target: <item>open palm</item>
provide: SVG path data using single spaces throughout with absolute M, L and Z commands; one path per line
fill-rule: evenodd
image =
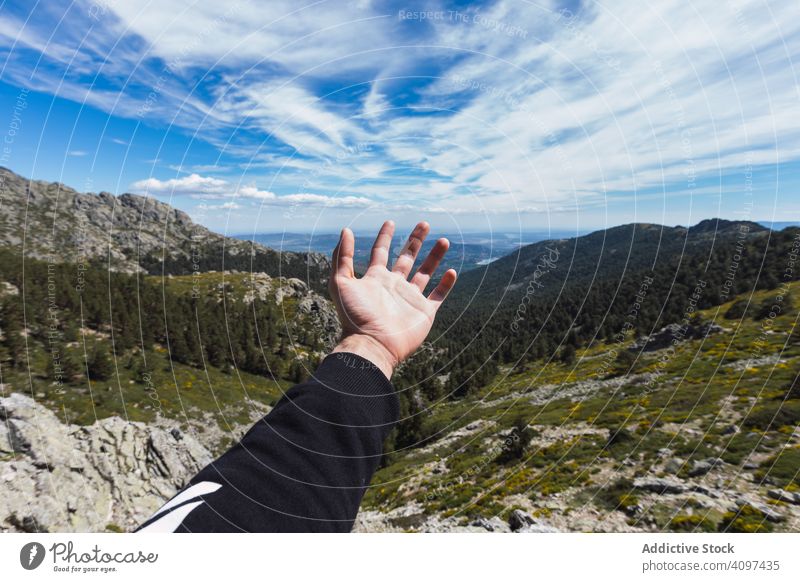
M 374 344 L 377 349 L 384 349 L 393 367 L 411 355 L 427 337 L 438 309 L 455 283 L 456 271 L 449 269 L 434 290 L 426 298 L 424 291 L 433 273 L 449 248 L 448 239 L 439 239 L 413 277 L 407 279 L 430 228 L 425 221 L 416 226 L 390 271 L 387 267 L 390 245 L 394 232 L 394 223 L 388 220 L 383 225 L 373 245 L 369 268 L 362 278 L 356 278 L 353 267 L 354 237 L 351 229 L 344 229 L 334 253 L 330 289 L 343 329 L 343 337 L 359 336 Z

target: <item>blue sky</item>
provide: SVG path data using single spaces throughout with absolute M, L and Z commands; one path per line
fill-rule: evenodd
M 0 132 L 4 133 L 2 164 L 28 177 L 61 181 L 81 191 L 137 192 L 168 201 L 219 232 L 236 233 L 370 228 L 389 216 L 405 226 L 425 217 L 439 230 L 588 230 L 634 221 L 687 225 L 712 216 L 766 220 L 800 220 L 800 91 L 796 63 L 800 54 L 800 5 L 796 2 L 661 1 L 648 6 L 619 0 L 602 2 L 313 2 L 80 0 L 73 2 L 3 2 L 0 11 Z

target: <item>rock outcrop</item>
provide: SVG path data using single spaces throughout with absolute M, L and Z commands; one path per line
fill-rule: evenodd
M 686 340 L 695 339 L 702 339 L 710 335 L 721 332 L 725 329 L 714 323 L 707 322 L 697 325 L 688 324 L 684 326 L 676 323 L 670 324 L 650 335 L 642 338 L 631 344 L 629 350 L 635 352 L 643 351 L 647 352 L 664 349 L 670 346 Z
M 0 400 L 0 481 L 4 493 L 0 497 L 0 531 L 50 532 L 128 530 L 143 522 L 211 459 L 210 453 L 191 436 L 183 433 L 176 427 L 170 430 L 110 417 L 84 427 L 62 424 L 53 412 L 23 394 L 13 394 Z

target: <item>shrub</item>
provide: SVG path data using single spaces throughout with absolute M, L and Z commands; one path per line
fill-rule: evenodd
M 776 484 L 782 487 L 786 487 L 793 483 L 800 486 L 800 449 L 796 448 L 784 448 L 778 454 L 771 457 L 762 463 L 755 476 L 761 479 L 767 477 Z
M 617 445 L 635 442 L 635 436 L 627 429 L 623 427 L 609 429 L 610 433 L 606 445 L 609 448 Z
M 737 319 L 742 319 L 747 311 L 748 305 L 748 300 L 738 300 L 732 304 L 730 308 L 725 312 L 724 317 L 726 319 L 732 320 Z
M 514 425 L 504 445 L 503 451 L 497 456 L 497 462 L 503 464 L 517 460 L 522 459 L 529 444 L 535 433 L 528 425 L 526 420 L 519 418 L 515 420 Z
M 793 303 L 791 295 L 786 295 L 780 303 L 773 297 L 766 298 L 759 306 L 754 316 L 754 320 L 762 320 L 767 318 L 773 310 L 773 307 L 778 306 L 779 308 L 775 313 L 776 318 L 777 317 L 784 314 L 792 309 Z
M 622 478 L 606 486 L 599 489 L 595 497 L 596 502 L 602 507 L 612 510 L 620 510 L 624 511 L 638 504 L 638 498 L 633 492 L 634 490 L 632 481 L 626 478 Z
M 771 523 L 766 520 L 763 513 L 750 505 L 744 505 L 736 511 L 726 512 L 723 517 L 717 528 L 719 532 L 736 533 L 764 533 L 771 532 L 773 528 Z
M 717 525 L 705 515 L 695 514 L 681 514 L 673 517 L 668 524 L 670 530 L 680 532 L 713 532 L 717 530 Z
M 800 424 L 800 402 L 792 401 L 781 401 L 768 403 L 755 407 L 744 420 L 743 425 L 750 428 L 756 428 L 763 431 L 772 430 L 776 430 L 782 426 L 795 426 Z
M 109 379 L 113 372 L 113 365 L 106 350 L 96 345 L 87 362 L 88 374 L 90 379 L 101 381 Z
M 625 375 L 633 371 L 637 363 L 637 356 L 633 353 L 626 349 L 619 350 L 619 352 L 615 360 L 615 364 L 614 375 Z

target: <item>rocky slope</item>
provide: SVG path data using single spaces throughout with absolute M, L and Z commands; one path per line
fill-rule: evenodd
M 593 532 L 720 531 L 800 531 L 800 333 L 798 308 L 783 298 L 783 310 L 774 318 L 751 315 L 734 319 L 728 313 L 741 297 L 721 306 L 699 312 L 705 324 L 677 329 L 673 324 L 639 339 L 632 337 L 612 343 L 600 342 L 579 350 L 573 363 L 537 361 L 522 369 L 504 368 L 498 378 L 467 400 L 441 403 L 426 412 L 421 433 L 433 435 L 424 446 L 398 451 L 375 476 L 356 525 L 358 531 L 589 531 Z M 774 304 L 776 295 L 795 295 L 800 286 L 797 282 L 778 290 L 754 293 L 749 299 L 754 306 Z
M 111 531 L 128 530 L 143 522 L 211 459 L 210 453 L 191 436 L 175 428 L 168 430 L 111 416 L 85 427 L 62 424 L 53 412 L 23 394 L 13 394 L 0 400 L 0 478 L 3 494 L 0 498 L 0 531 L 49 532 Z
M 128 193 L 117 196 L 107 193 L 81 193 L 63 184 L 28 179 L 0 166 L 0 246 L 23 248 L 27 257 L 66 262 L 100 260 L 114 270 L 131 272 L 140 271 L 161 272 L 163 266 L 169 272 L 191 272 L 193 264 L 204 270 L 223 267 L 222 257 L 250 271 L 265 271 L 271 274 L 307 278 L 316 284 L 328 271 L 327 258 L 317 253 L 278 252 L 258 244 L 219 235 L 192 221 L 187 214 L 153 198 Z M 216 260 L 220 266 L 210 265 Z

